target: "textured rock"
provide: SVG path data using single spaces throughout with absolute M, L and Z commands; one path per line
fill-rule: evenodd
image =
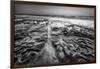
M 94 38 L 94 29 L 89 27 L 73 24 L 74 23 L 67 24 L 60 26 L 54 25 L 55 23 L 55 21 L 51 20 L 48 18 L 49 19 L 36 17 L 31 18 L 27 17 L 22 17 L 19 14 L 19 19 L 16 15 L 15 24 L 15 45 L 14 52 L 15 54 L 14 59 L 14 63 L 18 65 L 20 64 L 24 65 L 28 65 L 33 64 L 33 65 L 54 64 L 65 63 L 69 63 L 76 62 L 74 63 L 86 62 L 90 62 L 94 60 L 95 58 Z M 66 22 L 62 23 L 63 21 L 58 22 L 62 24 L 63 24 Z

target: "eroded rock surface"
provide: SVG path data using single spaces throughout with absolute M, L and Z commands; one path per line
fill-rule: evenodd
M 20 16 L 16 16 L 15 21 L 15 43 L 14 52 L 15 54 L 14 59 L 14 63 L 17 65 L 30 65 L 30 64 L 34 65 L 53 64 L 66 63 L 70 63 L 74 62 L 78 63 L 83 62 L 91 62 L 95 59 L 95 55 L 94 38 L 94 28 L 89 27 L 75 24 L 66 22 L 60 21 L 60 23 L 58 19 L 59 24 L 55 23 L 56 22 L 48 18 L 47 20 L 46 18 L 32 17 L 27 16 L 22 17 L 22 15 L 18 15 Z M 57 25 L 54 25 L 55 24 Z M 64 24 L 66 25 L 63 25 Z M 58 26 L 59 25 L 61 26 Z

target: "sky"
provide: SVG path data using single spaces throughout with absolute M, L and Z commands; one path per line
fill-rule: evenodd
M 15 13 L 18 14 L 30 14 L 43 15 L 55 15 L 68 16 L 94 16 L 94 8 L 87 8 L 73 7 L 69 7 L 65 6 L 67 7 L 63 6 L 56 6 L 42 5 L 32 5 L 20 4 L 16 4 L 15 7 Z

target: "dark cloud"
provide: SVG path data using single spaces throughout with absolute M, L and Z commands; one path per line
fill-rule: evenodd
M 63 15 L 67 16 L 68 15 L 81 16 L 93 16 L 94 14 L 94 8 L 86 8 L 72 7 L 65 7 L 61 6 L 63 7 L 59 6 L 52 6 L 38 5 L 31 5 L 21 4 L 17 4 L 15 7 L 15 13 L 29 14 L 33 14 L 42 15 Z

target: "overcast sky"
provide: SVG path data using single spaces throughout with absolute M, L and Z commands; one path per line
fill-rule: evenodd
M 22 14 L 20 13 L 25 14 L 31 14 L 44 15 L 62 15 L 66 16 L 70 15 L 75 16 L 94 16 L 94 8 L 86 8 L 72 7 L 58 6 L 51 6 L 37 5 L 30 5 L 22 4 L 19 4 L 15 5 L 15 13 L 19 14 L 18 13 Z

